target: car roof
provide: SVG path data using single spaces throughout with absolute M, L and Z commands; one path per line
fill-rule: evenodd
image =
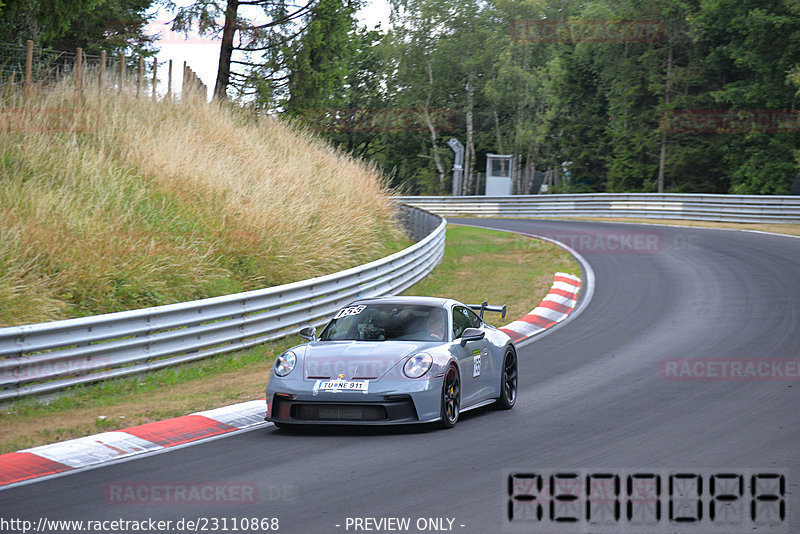
M 453 304 L 461 304 L 452 299 L 441 298 L 437 297 L 413 296 L 387 296 L 356 300 L 353 304 L 393 304 L 416 305 L 420 305 L 436 307 L 447 307 Z

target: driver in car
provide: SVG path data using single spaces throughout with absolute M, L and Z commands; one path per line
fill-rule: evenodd
M 445 333 L 445 326 L 440 313 L 430 312 L 426 321 L 426 332 L 430 337 L 431 341 L 443 341 L 444 331 Z

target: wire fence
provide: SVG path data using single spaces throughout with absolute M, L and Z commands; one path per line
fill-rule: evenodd
M 99 55 L 86 54 L 79 48 L 74 51 L 59 51 L 36 46 L 32 40 L 23 45 L 0 43 L 0 93 L 6 97 L 21 97 L 26 99 L 48 91 L 58 84 L 66 82 L 74 86 L 77 97 L 91 90 L 115 89 L 119 92 L 134 93 L 138 96 L 157 97 L 158 69 L 167 69 L 166 97 L 173 97 L 173 87 L 181 76 L 180 88 L 183 95 L 197 95 L 207 99 L 208 89 L 184 60 L 182 72 L 178 73 L 171 59 L 160 63 L 155 59 L 147 59 L 140 56 L 130 57 L 123 55 L 111 56 L 102 51 Z
M 45 85 L 50 85 L 55 83 L 72 72 L 75 62 L 76 52 L 69 52 L 50 50 L 34 46 L 32 50 L 31 75 L 33 79 Z M 0 44 L 0 54 L 3 59 L 0 65 L 0 83 L 3 87 L 24 82 L 26 74 L 26 65 L 27 47 L 23 45 L 5 44 Z M 83 57 L 88 60 L 87 56 Z

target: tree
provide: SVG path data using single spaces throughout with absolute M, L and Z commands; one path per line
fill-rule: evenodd
M 409 154 L 415 161 L 404 160 L 401 168 L 405 170 L 404 181 L 411 182 L 417 191 L 428 193 L 440 193 L 445 190 L 447 181 L 446 160 L 448 149 L 443 146 L 440 125 L 434 119 L 437 110 L 446 109 L 448 102 L 447 91 L 452 80 L 452 72 L 446 72 L 450 62 L 442 62 L 442 54 L 437 53 L 437 44 L 443 33 L 450 13 L 448 4 L 444 5 L 432 0 L 396 0 L 391 2 L 393 22 L 392 41 L 396 62 L 396 69 L 393 74 L 395 89 L 392 105 L 400 109 L 419 109 L 424 125 L 424 132 L 428 138 L 425 142 L 421 136 L 412 146 L 417 146 L 417 153 Z
M 356 47 L 357 39 L 355 35 L 356 21 L 354 15 L 359 6 L 359 2 L 347 0 L 321 0 L 308 13 L 308 21 L 301 37 L 297 40 L 292 60 L 287 67 L 289 71 L 286 111 L 289 115 L 297 115 L 308 109 L 336 108 L 343 104 L 342 92 L 348 73 L 350 60 L 357 52 Z
M 674 191 L 764 193 L 789 192 L 800 158 L 798 131 L 770 132 L 759 130 L 733 132 L 669 131 L 661 121 L 675 110 L 794 110 L 800 91 L 800 16 L 800 4 L 795 0 L 544 0 L 535 2 L 512 0 L 453 2 L 446 0 L 393 0 L 398 15 L 391 33 L 396 45 L 398 64 L 394 101 L 425 108 L 448 107 L 459 112 L 458 130 L 467 142 L 467 167 L 476 167 L 482 151 L 513 152 L 517 157 L 516 192 L 528 192 L 536 166 L 558 167 L 562 161 L 571 161 L 572 191 Z M 664 33 L 656 38 L 593 39 L 591 34 L 569 33 L 559 43 L 511 38 L 496 30 L 517 22 L 571 25 L 600 28 L 622 21 L 657 21 Z M 417 144 L 422 164 L 412 165 L 409 144 L 394 152 L 396 160 L 402 161 L 401 180 L 419 186 L 436 174 L 441 192 L 445 177 L 441 132 L 430 128 L 427 146 Z M 466 191 L 478 189 L 467 181 Z
M 557 49 L 555 44 L 534 41 L 518 34 L 517 28 L 531 21 L 548 19 L 563 15 L 558 10 L 542 3 L 521 4 L 513 1 L 506 0 L 498 3 L 498 12 L 495 17 L 497 27 L 508 28 L 506 32 L 492 37 L 498 48 L 487 63 L 494 67 L 489 71 L 485 91 L 491 105 L 496 139 L 494 151 L 501 153 L 514 153 L 516 157 L 514 193 L 523 194 L 530 192 L 537 166 L 544 168 L 555 165 L 561 161 L 555 151 L 549 151 L 544 148 L 561 125 L 555 121 L 553 115 L 557 82 L 565 74 L 554 61 Z
M 149 12 L 155 0 L 43 0 L 35 2 L 13 2 L 3 7 L 3 15 L 0 21 L 0 42 L 23 44 L 29 38 L 42 47 L 66 51 L 81 47 L 88 53 L 96 53 L 103 50 L 113 54 L 124 52 L 130 55 L 154 55 L 153 37 L 146 35 L 143 30 L 152 16 Z
M 239 96 L 263 95 L 266 89 L 277 91 L 286 81 L 285 69 L 289 60 L 285 54 L 291 41 L 301 34 L 304 28 L 297 23 L 319 0 L 300 0 L 296 3 L 284 0 L 198 0 L 186 6 L 178 6 L 171 0 L 166 0 L 165 5 L 177 13 L 172 25 L 176 31 L 188 31 L 196 26 L 200 33 L 206 35 L 220 35 L 222 40 L 218 70 L 214 93 L 216 98 L 225 99 L 231 86 Z M 238 9 L 243 6 L 259 7 L 267 22 L 256 24 L 240 16 Z M 254 61 L 253 54 L 262 56 Z
M 392 25 L 386 36 L 359 29 L 352 14 L 358 6 L 343 0 L 299 0 L 291 6 L 277 0 L 229 0 L 223 39 L 233 58 L 220 60 L 220 87 L 226 86 L 222 63 L 230 64 L 230 85 L 242 95 L 255 95 L 256 106 L 299 118 L 321 109 L 321 135 L 354 154 L 370 157 L 396 184 L 411 193 L 443 193 L 450 190 L 449 175 L 453 152 L 445 145 L 451 132 L 466 145 L 464 193 L 480 193 L 474 170 L 481 167 L 485 152 L 513 153 L 517 158 L 515 193 L 528 193 L 537 169 L 558 168 L 570 160 L 571 183 L 561 189 L 569 191 L 674 191 L 765 193 L 788 192 L 799 169 L 798 132 L 737 131 L 713 132 L 668 130 L 661 121 L 680 110 L 795 110 L 800 88 L 800 2 L 790 0 L 391 0 Z M 565 38 L 550 42 L 511 35 L 514 23 L 611 26 L 624 21 L 656 21 L 663 30 L 662 38 L 592 39 L 592 35 L 568 31 Z M 415 121 L 389 131 L 360 129 L 336 121 L 349 119 L 347 109 L 361 110 L 368 115 L 418 110 Z M 261 5 L 269 22 L 257 26 L 237 18 L 236 11 L 241 5 Z M 221 0 L 198 0 L 189 10 L 200 20 L 216 6 L 221 17 Z M 454 125 L 439 120 L 443 111 L 454 113 Z
M 701 3 L 699 12 L 690 20 L 699 51 L 705 56 L 704 71 L 707 82 L 706 101 L 718 108 L 736 110 L 792 110 L 796 108 L 796 90 L 786 81 L 796 69 L 796 59 L 800 53 L 800 21 L 796 4 L 788 1 L 776 0 L 706 0 Z M 730 177 L 732 192 L 754 194 L 788 194 L 798 170 L 797 148 L 800 137 L 796 129 L 787 133 L 754 130 L 747 132 L 736 132 L 724 135 L 726 139 L 721 147 L 721 159 Z

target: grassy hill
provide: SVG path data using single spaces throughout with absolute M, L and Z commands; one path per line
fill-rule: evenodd
M 23 104 L 9 94 L 0 100 L 0 252 L 0 326 L 20 324 L 124 310 L 221 295 L 285 283 L 346 268 L 389 254 L 408 244 L 394 223 L 380 175 L 372 168 L 339 153 L 311 136 L 273 119 L 228 106 L 196 102 L 155 102 L 146 98 L 87 90 L 83 102 L 76 107 L 73 92 L 65 87 Z

